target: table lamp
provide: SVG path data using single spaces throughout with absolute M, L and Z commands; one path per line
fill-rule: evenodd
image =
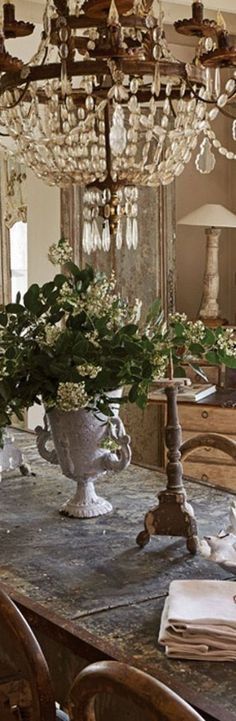
M 205 227 L 206 241 L 206 255 L 202 297 L 200 307 L 199 316 L 207 325 L 216 326 L 222 323 L 220 316 L 218 301 L 219 283 L 219 239 L 222 228 L 231 228 L 236 227 L 236 215 L 223 206 L 218 204 L 205 204 L 182 218 L 177 223 L 181 225 L 198 226 Z

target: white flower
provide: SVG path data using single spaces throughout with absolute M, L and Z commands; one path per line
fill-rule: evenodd
M 49 325 L 45 327 L 45 340 L 46 344 L 50 346 L 54 346 L 57 340 L 61 334 L 61 329 L 56 326 L 53 326 Z
M 205 333 L 205 328 L 204 323 L 200 320 L 193 322 L 192 321 L 188 321 L 186 327 L 186 341 L 189 343 L 201 343 L 204 337 Z
M 89 402 L 89 398 L 87 393 L 85 389 L 85 384 L 86 383 L 82 382 L 78 384 L 70 382 L 66 382 L 64 383 L 60 383 L 58 388 L 56 400 L 56 406 L 64 411 L 78 410 L 87 406 Z
M 185 313 L 181 313 L 177 312 L 173 314 L 170 314 L 169 317 L 169 323 L 171 323 L 171 324 L 176 322 L 185 323 L 187 320 L 187 316 Z
M 69 242 L 69 240 L 63 239 L 57 244 L 55 243 L 50 246 L 48 253 L 48 257 L 51 263 L 55 265 L 62 265 L 72 258 L 72 254 L 73 252 L 72 247 Z
M 59 295 L 62 302 L 69 300 L 73 302 L 73 293 L 74 293 L 73 289 L 69 284 L 67 281 L 65 281 L 60 289 Z M 77 305 L 78 304 L 74 301 L 73 305 Z
M 218 349 L 226 354 L 231 357 L 235 357 L 236 355 L 236 340 L 234 334 L 234 329 L 232 328 L 227 328 L 222 330 L 220 334 L 217 338 L 216 344 Z
M 169 356 L 167 355 L 161 355 L 157 354 L 153 359 L 154 373 L 155 378 L 158 379 L 164 377 L 166 373 L 167 366 L 169 362 Z
M 77 366 L 77 369 L 81 376 L 84 377 L 88 376 L 91 379 L 95 379 L 102 369 L 100 366 L 95 366 L 91 364 L 87 363 Z
M 99 347 L 99 343 L 98 339 L 99 335 L 97 330 L 93 330 L 95 331 L 91 331 L 84 334 L 88 341 L 94 345 L 94 347 L 98 348 Z

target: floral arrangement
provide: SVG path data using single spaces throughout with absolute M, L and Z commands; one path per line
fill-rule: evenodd
M 112 391 L 125 386 L 128 390 L 120 402 L 131 401 L 142 407 L 146 404 L 150 384 L 154 379 L 169 375 L 186 375 L 182 364 L 189 363 L 200 373 L 199 361 L 204 358 L 213 363 L 223 363 L 236 368 L 236 347 L 232 330 L 219 328 L 213 330 L 206 328 L 201 321 L 191 322 L 185 316 L 177 314 L 164 321 L 159 301 L 154 301 L 145 322 L 141 319 L 141 304 L 138 300 L 132 305 L 117 292 L 114 273 L 108 278 L 103 274 L 94 272 L 91 266 L 81 269 L 70 260 L 71 247 L 68 241 L 62 240 L 50 249 L 49 255 L 52 262 L 63 266 L 63 272 L 56 274 L 52 281 L 41 286 L 34 284 L 29 288 L 22 301 L 19 293 L 15 301 L 0 310 L 0 429 L 10 423 L 12 412 L 21 418 L 22 411 L 35 403 L 43 403 L 47 411 L 56 406 L 64 411 L 84 408 L 101 411 L 107 415 L 112 413 L 110 406 Z

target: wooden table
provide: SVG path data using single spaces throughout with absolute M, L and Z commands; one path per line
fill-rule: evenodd
M 58 508 L 71 491 L 73 483 L 63 478 L 59 470 L 42 461 L 38 456 L 33 435 L 19 432 L 14 437 L 37 475 L 23 478 L 15 471 L 3 479 L 0 490 L 0 580 L 18 603 L 40 640 L 56 682 L 57 699 L 63 701 L 74 674 L 88 662 L 102 658 L 125 660 L 157 677 L 179 693 L 209 718 L 219 721 L 236 721 L 236 664 L 169 660 L 157 643 L 157 638 L 161 614 L 170 581 L 177 578 L 228 578 L 227 574 L 217 566 L 197 557 L 191 557 L 186 551 L 184 539 L 155 538 L 141 551 L 135 541 L 138 532 L 142 529 L 144 512 L 156 503 L 156 494 L 166 483 L 161 473 L 132 466 L 118 476 L 109 476 L 99 484 L 102 492 L 113 504 L 115 513 L 100 518 L 80 521 L 63 517 L 58 514 Z M 217 531 L 226 524 L 231 494 L 193 483 L 187 483 L 187 493 L 194 506 L 201 536 Z

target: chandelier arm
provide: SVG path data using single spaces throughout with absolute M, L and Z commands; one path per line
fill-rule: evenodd
M 25 87 L 20 96 L 12 105 L 4 106 L 0 107 L 0 111 L 9 110 L 13 109 L 18 106 L 25 96 L 31 83 L 31 82 L 29 79 L 26 83 Z
M 96 74 L 107 75 L 107 65 L 106 61 L 100 60 L 93 61 L 89 60 L 77 61 L 68 62 L 68 72 L 69 76 L 90 76 L 94 75 L 96 69 Z M 23 70 L 27 69 L 29 81 L 33 81 L 47 80 L 61 77 L 61 63 L 51 63 L 38 66 L 24 66 Z M 135 75 L 142 76 L 145 74 L 152 74 L 155 65 L 155 61 L 129 60 L 121 60 L 120 64 L 120 68 L 125 75 L 132 75 L 135 71 Z M 26 81 L 21 72 L 17 73 L 6 73 L 0 82 L 0 90 L 6 90 L 21 84 Z M 186 80 L 186 75 L 185 64 L 169 62 L 168 61 L 161 65 L 161 73 L 167 77 L 171 74 L 177 74 L 182 78 Z
M 187 84 L 191 93 L 192 93 L 195 98 L 196 99 L 200 102 L 211 105 L 216 105 L 216 101 L 214 100 L 205 99 L 205 98 L 199 96 L 197 92 L 194 89 L 189 81 L 187 79 Z
M 84 29 L 96 27 L 97 28 L 106 28 L 107 24 L 105 19 L 94 18 L 83 15 L 78 16 L 74 15 L 70 15 L 68 19 L 68 23 L 71 29 Z M 133 14 L 133 15 L 128 17 L 121 15 L 119 19 L 121 27 L 135 27 L 139 29 L 146 28 L 145 19 L 139 16 Z M 52 32 L 54 32 L 56 28 L 56 19 L 52 18 L 51 23 Z
M 217 105 L 217 101 L 215 100 L 204 99 L 204 98 L 199 96 L 191 85 L 191 84 L 187 79 L 187 84 L 189 88 L 189 89 L 197 100 L 206 104 L 212 105 L 216 105 L 219 111 L 227 117 L 234 120 L 236 118 L 235 117 L 228 113 L 224 109 Z M 228 95 L 228 100 L 229 100 L 233 99 L 235 95 L 235 91 L 232 92 L 232 93 Z

